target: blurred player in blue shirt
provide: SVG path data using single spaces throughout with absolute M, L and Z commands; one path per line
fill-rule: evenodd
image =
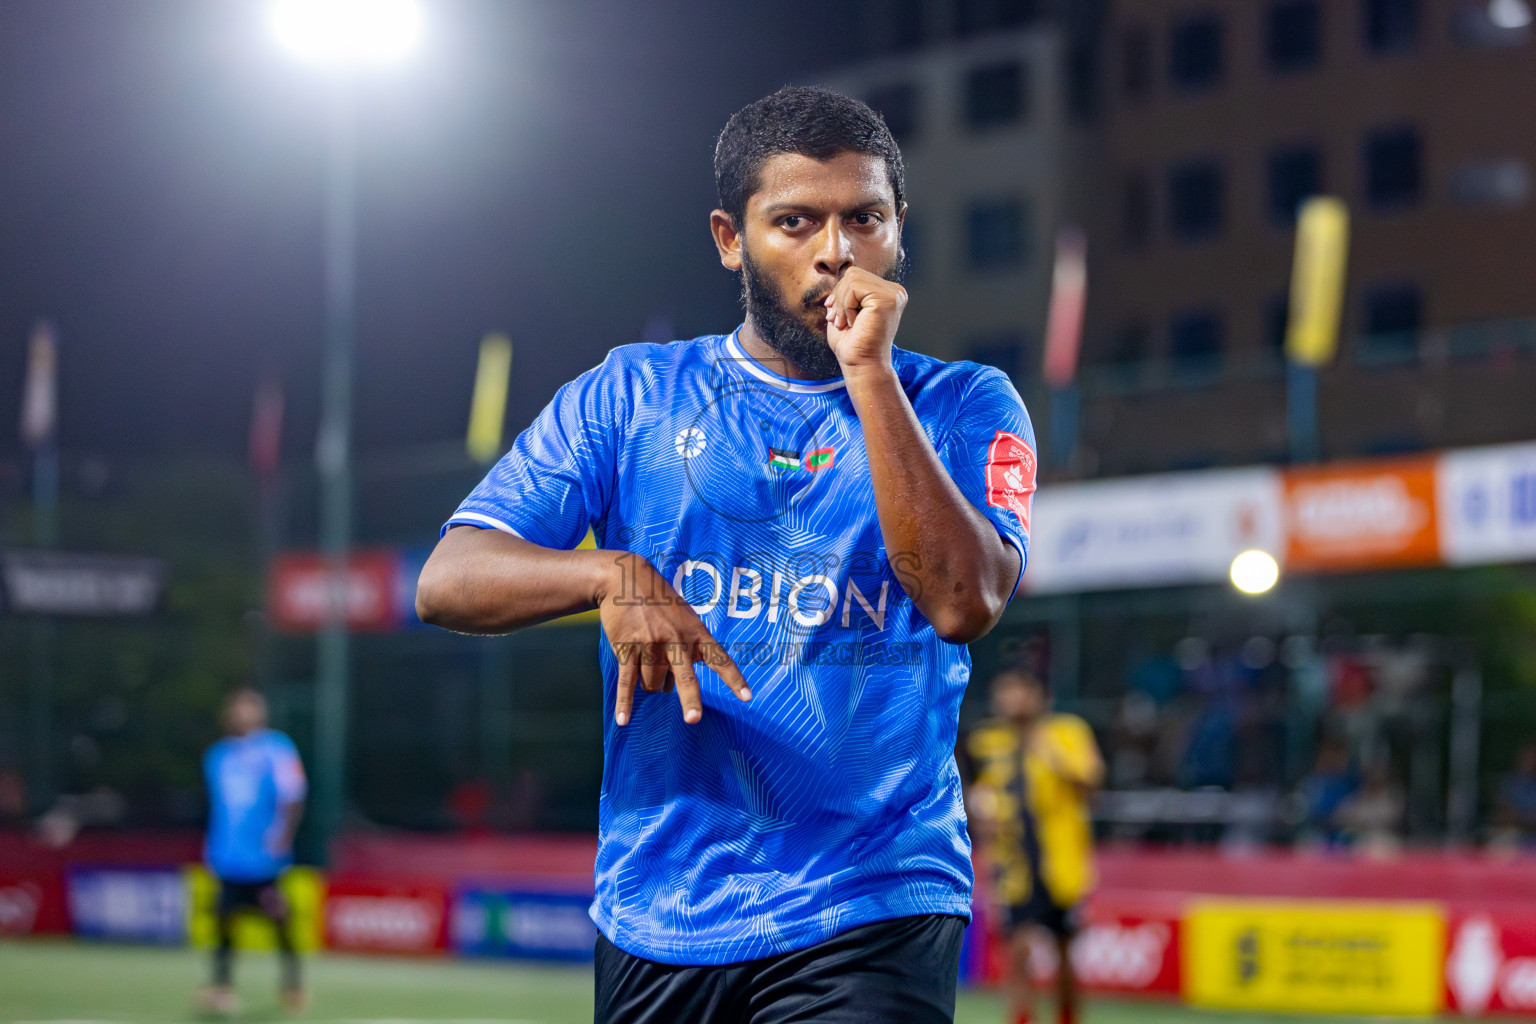
M 965 644 L 990 631 L 1017 588 L 1026 559 L 1035 463 L 1031 424 L 1010 379 L 993 367 L 940 361 L 894 345 L 908 293 L 899 285 L 905 172 L 887 125 L 865 104 L 822 88 L 786 88 L 735 113 L 718 139 L 714 169 L 720 204 L 709 221 L 721 263 L 741 276 L 746 321 L 734 331 L 661 345 L 624 345 L 563 389 L 452 516 L 417 588 L 421 618 L 466 633 L 499 633 L 586 608 L 599 609 L 606 718 L 596 886 L 596 1019 L 602 1023 L 952 1021 L 960 941 L 972 894 L 970 854 L 954 752 L 959 705 L 971 670 Z M 598 550 L 573 550 L 590 527 Z
M 267 705 L 261 694 L 251 688 L 232 690 L 224 703 L 223 720 L 228 735 L 210 747 L 203 758 L 210 812 L 205 848 L 206 865 L 221 885 L 217 909 L 218 943 L 214 954 L 213 983 L 202 995 L 205 1008 L 226 1015 L 237 1009 L 231 979 L 233 947 L 232 928 L 235 912 L 249 908 L 263 914 L 274 923 L 282 959 L 282 1000 L 291 1009 L 301 1009 L 305 1002 L 297 957 L 289 929 L 289 908 L 278 884 L 279 875 L 291 864 L 293 840 L 300 820 L 307 787 L 304 771 L 293 741 L 283 733 L 267 728 Z

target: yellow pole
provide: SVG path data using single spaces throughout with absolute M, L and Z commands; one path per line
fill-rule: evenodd
M 491 463 L 502 454 L 502 438 L 512 359 L 512 344 L 505 334 L 493 333 L 485 336 L 481 343 L 466 441 L 467 453 L 478 462 Z

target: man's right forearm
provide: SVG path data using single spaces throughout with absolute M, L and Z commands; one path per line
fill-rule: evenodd
M 623 553 L 603 550 L 564 551 L 542 547 L 500 531 L 464 526 L 448 529 L 424 567 L 417 587 L 416 610 L 422 621 L 459 632 L 482 634 L 506 633 L 531 624 L 595 607 L 603 600 L 621 568 Z

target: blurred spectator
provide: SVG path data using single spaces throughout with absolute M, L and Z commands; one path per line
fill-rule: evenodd
M 41 842 L 53 848 L 61 848 L 69 845 L 83 827 L 117 825 L 126 817 L 128 806 L 126 799 L 118 792 L 108 787 L 100 786 L 88 793 L 61 795 L 52 806 L 37 822 L 36 831 Z
M 1148 783 L 1152 756 L 1158 737 L 1159 721 L 1158 706 L 1154 698 L 1142 690 L 1136 689 L 1128 693 L 1121 699 L 1111 734 L 1110 775 L 1111 785 L 1116 789 L 1136 789 Z
M 518 773 L 512 787 L 508 803 L 508 826 L 514 831 L 534 831 L 539 827 L 544 801 L 544 789 L 540 777 L 532 768 L 524 767 Z
M 1299 783 L 1298 790 L 1305 807 L 1303 836 L 1307 838 L 1320 838 L 1329 842 L 1337 841 L 1339 834 L 1335 822 L 1336 813 L 1356 792 L 1358 781 L 1351 767 L 1348 748 L 1338 737 L 1328 736 L 1320 744 L 1313 770 Z
M 1512 771 L 1500 778 L 1496 794 L 1494 813 L 1494 840 L 1497 845 L 1510 846 L 1526 846 L 1536 842 L 1536 741 L 1522 746 L 1516 755 Z
M 0 770 L 0 828 L 21 826 L 25 823 L 27 815 L 27 797 L 25 784 L 21 775 L 16 769 L 8 767 Z
M 1373 760 L 1366 771 L 1362 785 L 1339 806 L 1334 816 L 1337 827 L 1347 839 L 1367 853 L 1392 854 L 1400 847 L 1406 800 L 1402 788 L 1395 780 L 1389 760 L 1384 757 Z
M 470 835 L 485 835 L 490 833 L 488 818 L 493 796 L 491 785 L 485 778 L 475 777 L 459 783 L 451 790 L 448 800 L 450 810 L 460 828 Z

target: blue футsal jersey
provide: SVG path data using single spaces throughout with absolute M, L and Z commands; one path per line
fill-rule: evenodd
M 504 530 L 547 548 L 571 549 L 593 528 L 599 548 L 638 553 L 674 583 L 741 667 L 755 698 L 743 704 L 704 663 L 696 666 L 706 709 L 701 723 L 685 725 L 675 693 L 637 693 L 630 725 L 613 724 L 618 662 L 605 637 L 598 647 L 605 692 L 604 769 L 593 919 L 615 946 L 640 957 L 670 964 L 730 964 L 807 947 L 861 924 L 925 913 L 969 914 L 972 872 L 954 749 L 959 707 L 971 669 L 967 649 L 941 640 L 901 587 L 904 554 L 887 551 L 879 528 L 861 426 L 842 381 L 794 382 L 747 356 L 734 335 L 615 348 L 602 364 L 563 387 L 448 522 Z M 892 361 L 920 424 L 962 493 L 1025 559 L 1035 468 L 1033 432 L 1021 399 L 1003 372 L 973 363 L 949 363 L 896 348 Z
M 283 805 L 304 800 L 307 781 L 296 748 L 288 735 L 264 728 L 242 737 L 228 737 L 213 744 L 204 755 L 204 770 L 209 796 L 210 817 L 204 856 L 211 872 L 221 880 L 235 882 L 265 881 L 277 877 L 291 862 L 289 851 L 273 851 L 284 825 L 280 811 Z

